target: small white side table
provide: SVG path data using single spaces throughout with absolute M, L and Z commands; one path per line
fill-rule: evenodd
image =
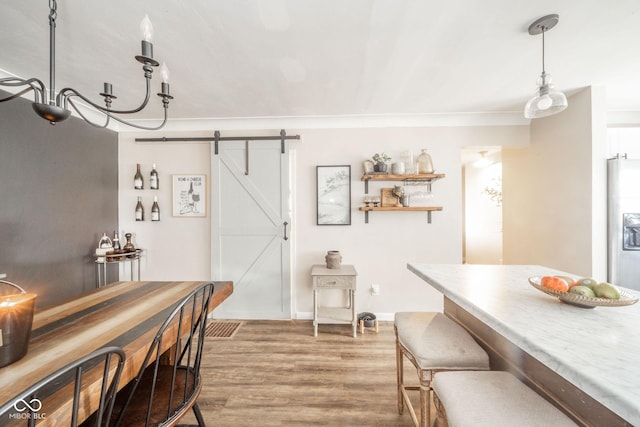
M 119 264 L 129 262 L 130 266 L 130 280 L 134 281 L 134 260 L 137 264 L 137 281 L 140 281 L 140 260 L 143 249 L 137 249 L 133 252 L 115 255 L 94 255 L 97 274 L 97 287 L 99 288 L 108 284 L 107 277 L 107 264 Z
M 314 265 L 311 272 L 313 284 L 314 314 L 313 324 L 314 326 L 314 337 L 317 336 L 318 328 L 318 324 L 322 323 L 326 324 L 333 323 L 351 323 L 353 330 L 353 337 L 357 337 L 357 318 L 355 306 L 355 296 L 357 271 L 353 265 L 343 265 L 337 269 L 329 269 L 324 265 Z M 348 297 L 347 307 L 318 307 L 318 292 L 322 289 L 335 289 L 347 291 Z

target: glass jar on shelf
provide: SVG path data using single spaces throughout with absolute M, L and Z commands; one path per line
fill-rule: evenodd
M 416 162 L 416 173 L 421 174 L 430 174 L 434 172 L 434 170 L 431 156 L 427 151 L 427 149 L 422 149 L 421 154 L 417 157 Z
M 405 171 L 406 174 L 412 174 L 416 173 L 415 169 L 415 165 L 413 153 L 411 150 L 406 150 L 401 153 L 400 160 L 404 163 Z

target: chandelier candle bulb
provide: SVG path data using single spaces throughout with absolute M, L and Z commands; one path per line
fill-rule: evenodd
M 161 67 L 160 68 L 161 81 L 164 83 L 168 84 L 170 75 L 169 70 L 165 62 L 163 62 Z
M 169 84 L 169 77 L 170 75 L 168 67 L 167 67 L 165 62 L 163 62 L 161 68 L 160 66 L 161 86 L 161 92 L 159 95 L 168 97 L 170 95 Z
M 142 56 L 149 58 L 153 58 L 153 46 L 152 42 L 153 36 L 153 26 L 148 16 L 149 15 L 145 15 L 140 24 L 140 29 L 142 40 L 141 47 L 142 45 Z
M 143 18 L 140 23 L 140 31 L 143 42 L 144 41 L 151 43 L 153 38 L 153 26 L 149 17 L 147 13 Z

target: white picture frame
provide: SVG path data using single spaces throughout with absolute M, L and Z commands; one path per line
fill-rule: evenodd
M 206 217 L 207 197 L 207 188 L 206 175 L 202 174 L 176 174 L 172 176 L 172 215 L 175 217 Z
M 317 190 L 317 225 L 351 225 L 351 165 L 339 165 L 335 166 L 316 166 Z

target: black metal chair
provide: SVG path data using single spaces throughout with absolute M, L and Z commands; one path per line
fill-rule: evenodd
M 201 286 L 186 297 L 177 305 L 157 332 L 137 377 L 117 394 L 114 412 L 115 426 L 174 426 L 191 408 L 200 426 L 205 426 L 197 401 L 202 385 L 200 370 L 207 318 L 214 287 L 212 282 Z
M 122 371 L 125 357 L 124 351 L 120 347 L 110 346 L 102 348 L 82 357 L 44 378 L 18 394 L 10 401 L 0 407 L 0 425 L 7 423 L 13 425 L 21 421 L 30 427 L 35 425 L 40 418 L 46 419 L 46 409 L 47 397 L 63 386 L 73 390 L 73 401 L 71 411 L 71 426 L 76 427 L 78 422 L 80 406 L 86 403 L 85 396 L 82 390 L 86 373 L 87 382 L 95 380 L 94 375 L 100 374 L 102 377 L 98 409 L 91 418 L 93 425 L 98 426 L 109 422 L 113 407 L 115 394 Z

